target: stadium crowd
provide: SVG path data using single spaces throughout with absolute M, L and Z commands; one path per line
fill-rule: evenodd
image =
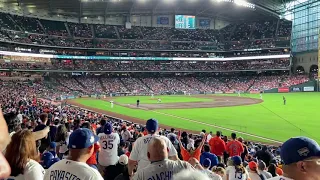
M 320 176 L 317 161 L 319 157 L 320 147 L 315 141 L 304 137 L 291 138 L 281 146 L 267 145 L 247 141 L 233 133 L 229 136 L 218 131 L 214 134 L 211 129 L 203 130 L 197 134 L 178 131 L 172 128 L 168 129 L 160 128 L 156 119 L 150 119 L 144 124 L 135 123 L 108 117 L 102 114 L 40 98 L 49 96 L 54 93 L 61 94 L 55 89 L 46 88 L 44 82 L 10 82 L 1 82 L 0 96 L 2 108 L 0 115 L 1 127 L 0 146 L 3 153 L 0 174 L 0 178 L 9 179 L 45 179 L 62 178 L 89 179 L 144 180 L 162 178 L 178 180 L 196 179 L 201 180 L 218 180 L 225 179 L 230 180 L 234 177 L 245 180 L 271 179 L 275 180 L 292 178 L 296 180 L 311 180 L 316 179 Z M 174 84 L 180 86 L 170 78 L 164 78 L 158 81 L 170 86 Z M 186 78 L 186 82 L 202 85 L 200 81 L 194 78 Z M 135 79 L 126 79 L 125 83 L 137 83 Z M 142 82 L 152 82 L 156 79 L 144 78 Z M 90 82 L 90 87 L 96 87 L 96 83 Z M 74 87 L 75 82 L 65 85 Z M 298 76 L 291 80 L 296 81 Z M 87 79 L 86 84 L 92 79 Z
M 0 13 L 0 24 L 3 28 L 0 32 L 0 37 L 2 41 L 9 41 L 29 44 L 70 47 L 89 48 L 126 49 L 179 50 L 239 50 L 257 48 L 290 47 L 291 23 L 285 20 L 231 24 L 219 30 L 203 29 L 191 30 L 179 29 L 164 27 L 144 27 L 134 26 L 130 29 L 121 26 L 94 24 L 72 23 L 68 22 L 52 21 L 14 15 L 4 13 Z
M 49 63 L 44 63 L 6 62 L 0 62 L 0 68 L 9 69 L 28 69 L 39 70 L 43 69 L 58 70 L 66 70 L 89 71 L 225 71 L 248 70 L 260 70 L 283 69 L 289 69 L 290 61 L 287 57 L 282 59 L 270 59 L 258 60 L 236 61 L 168 61 L 113 61 L 97 60 L 93 61 L 83 60 L 68 60 L 54 59 Z

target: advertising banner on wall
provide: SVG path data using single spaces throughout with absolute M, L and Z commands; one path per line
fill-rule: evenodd
M 298 87 L 293 87 L 291 91 L 294 92 L 300 92 L 302 90 Z
M 278 92 L 281 93 L 285 93 L 289 92 L 289 88 L 287 87 L 280 87 L 282 88 L 278 88 Z
M 314 87 L 313 86 L 309 86 L 307 87 L 303 87 L 303 91 L 306 92 L 313 92 L 314 91 Z

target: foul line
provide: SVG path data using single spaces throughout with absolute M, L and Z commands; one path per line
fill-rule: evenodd
M 234 132 L 237 133 L 249 136 L 260 139 L 266 140 L 271 142 L 278 143 L 282 144 L 283 142 L 268 138 L 260 136 L 259 136 L 252 134 L 240 131 L 227 128 L 211 124 L 205 123 L 200 121 L 192 120 L 194 119 L 185 118 L 183 117 L 170 114 L 157 111 L 151 110 L 147 108 L 140 107 L 137 109 L 142 109 L 148 111 L 154 112 L 155 113 L 164 115 L 187 121 L 196 123 L 221 129 Z M 132 106 L 134 105 L 130 105 L 128 106 Z

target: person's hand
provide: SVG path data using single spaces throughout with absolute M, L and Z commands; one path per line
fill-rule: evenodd
M 188 161 L 193 167 L 198 164 L 199 164 L 199 162 L 196 158 L 192 157 L 191 157 Z

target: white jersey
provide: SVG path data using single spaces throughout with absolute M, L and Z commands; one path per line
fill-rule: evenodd
M 86 164 L 87 163 L 73 161 L 71 160 L 63 159 L 51 166 L 46 172 L 43 180 L 71 179 L 78 180 L 103 180 L 103 179 L 100 173 L 95 169 Z
M 293 180 L 293 179 L 286 177 L 280 176 L 276 176 L 278 177 L 274 177 L 267 180 Z
M 229 177 L 229 180 L 247 180 L 248 178 L 248 174 L 247 170 L 244 174 L 240 173 L 236 173 L 236 170 L 234 166 L 230 166 L 226 168 L 226 175 L 230 176 Z
M 154 135 L 153 136 L 149 134 L 148 135 L 138 138 L 134 144 L 133 147 L 131 154 L 129 159 L 134 161 L 138 161 L 138 170 L 147 166 L 151 163 L 150 162 L 147 156 L 148 150 L 148 145 L 150 141 L 153 137 L 158 137 L 162 138 L 165 142 L 169 150 L 169 156 L 173 156 L 177 155 L 177 152 L 175 148 L 168 138 L 164 136 Z
M 117 164 L 119 158 L 118 155 L 118 146 L 120 142 L 120 138 L 118 133 L 112 133 L 108 135 L 108 134 L 103 133 L 99 133 L 98 135 L 99 139 L 99 142 L 101 146 L 101 149 L 98 156 L 98 161 L 101 166 L 108 166 Z
M 175 161 L 166 159 L 166 160 L 155 162 L 148 165 L 144 168 L 141 169 L 137 171 L 133 178 L 133 180 L 143 180 L 156 179 L 160 179 L 171 180 L 174 174 L 179 173 L 180 171 L 185 169 L 190 170 L 194 170 L 194 168 L 188 162 L 177 160 L 179 161 Z
M 25 168 L 24 169 L 24 173 L 17 176 L 16 177 L 12 176 L 11 176 L 5 180 L 38 180 L 43 180 L 43 179 L 45 172 L 44 168 L 37 162 L 33 160 L 30 159 L 28 163 L 27 163 Z
M 221 176 L 218 175 L 214 173 L 208 169 L 205 169 L 201 171 L 202 173 L 206 174 L 209 178 L 211 180 L 222 180 Z

